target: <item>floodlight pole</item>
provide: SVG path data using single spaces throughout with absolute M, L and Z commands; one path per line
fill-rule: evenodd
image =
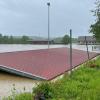
M 72 71 L 72 29 L 70 29 L 70 71 Z
M 89 54 L 88 45 L 86 35 L 85 37 L 86 46 L 87 50 L 88 60 L 90 59 Z
M 47 3 L 48 9 L 48 50 L 50 47 L 50 2 Z

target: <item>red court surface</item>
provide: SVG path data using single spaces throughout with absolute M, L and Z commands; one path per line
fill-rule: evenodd
M 47 50 L 49 49 L 34 50 L 24 51 L 12 52 L 4 53 L 0 53 L 0 69 L 4 71 L 6 71 L 12 73 L 18 74 L 24 76 L 30 77 L 31 78 L 36 77 L 37 80 L 38 78 L 44 80 L 50 80 L 62 74 L 70 69 L 70 51 L 68 48 L 55 48 Z M 83 63 L 88 60 L 87 53 L 87 52 L 79 50 L 73 49 L 73 67 L 75 67 Z M 90 57 L 91 59 L 97 56 L 99 54 L 95 53 L 90 53 Z

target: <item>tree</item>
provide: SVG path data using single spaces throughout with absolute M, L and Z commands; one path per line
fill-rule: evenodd
M 13 44 L 14 43 L 14 39 L 13 36 L 10 36 L 9 39 L 9 44 Z
M 65 44 L 69 44 L 69 41 L 70 39 L 68 35 L 65 35 L 62 39 L 62 43 Z
M 96 38 L 99 43 L 100 41 L 100 0 L 96 0 L 96 4 L 95 2 L 96 6 L 96 9 L 91 12 L 93 12 L 95 17 L 96 17 L 95 23 L 90 26 L 90 32 L 93 33 L 94 37 Z
M 22 44 L 27 44 L 29 39 L 29 37 L 27 36 L 22 36 L 21 41 Z
M 0 32 L 0 44 L 2 44 L 2 34 Z
M 9 37 L 5 35 L 4 37 L 3 35 L 3 42 L 4 44 L 8 44 L 9 38 Z

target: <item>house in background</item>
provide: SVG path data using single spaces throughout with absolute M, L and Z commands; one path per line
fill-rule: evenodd
M 83 45 L 85 45 L 87 40 L 87 44 L 91 45 L 93 45 L 98 44 L 98 43 L 95 38 L 96 37 L 90 36 L 86 36 L 86 42 L 85 40 L 85 36 L 79 36 L 78 39 L 78 44 Z

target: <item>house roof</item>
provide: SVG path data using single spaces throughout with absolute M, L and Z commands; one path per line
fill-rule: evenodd
M 8 72 L 23 76 L 35 79 L 42 80 L 50 80 L 56 77 L 56 76 L 60 75 L 69 70 L 70 70 L 70 57 L 69 59 L 70 54 L 68 53 L 71 51 L 67 48 L 56 48 L 47 50 L 49 49 L 34 50 L 24 51 L 12 52 L 4 53 L 0 53 L 0 69 Z M 75 67 L 83 63 L 88 60 L 87 53 L 84 51 L 73 49 L 73 67 Z M 99 54 L 94 53 L 90 53 L 90 58 L 92 58 L 98 55 Z
M 42 38 L 40 39 L 31 39 L 27 41 L 47 41 L 49 40 L 47 39 Z M 53 41 L 53 39 L 51 39 L 48 41 Z
M 86 36 L 86 40 L 89 41 L 96 41 L 96 39 L 92 36 Z M 80 41 L 84 42 L 85 40 L 85 36 L 79 36 L 78 39 L 78 41 Z

